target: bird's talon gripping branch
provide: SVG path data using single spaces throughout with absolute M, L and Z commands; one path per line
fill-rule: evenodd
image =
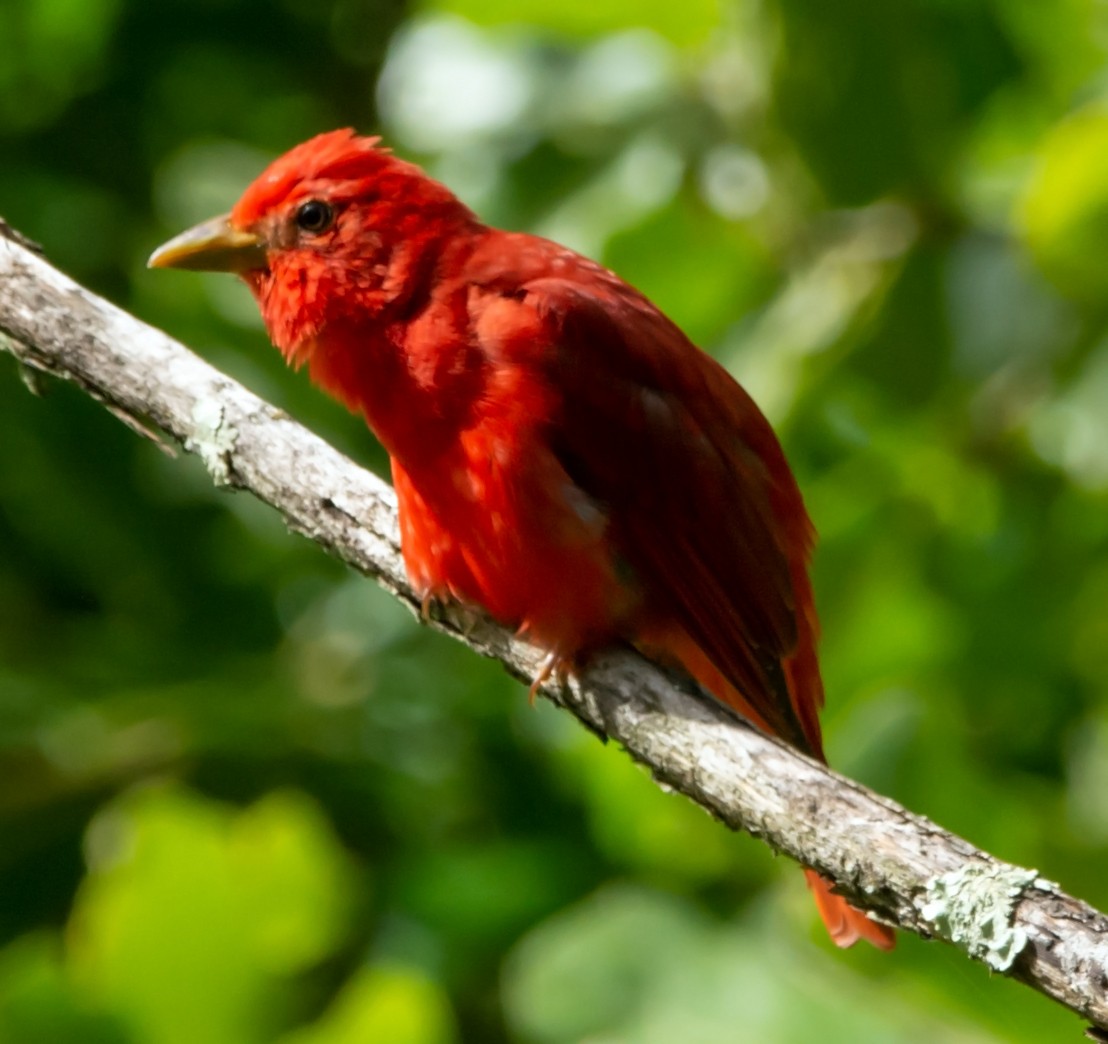
M 449 616 L 451 621 L 465 638 L 471 638 L 481 618 L 479 612 L 446 592 L 436 589 L 430 589 L 422 597 L 420 603 L 420 618 L 422 623 L 429 624 L 436 617 L 445 618 Z
M 563 689 L 567 685 L 569 677 L 574 665 L 572 659 L 562 656 L 558 651 L 551 651 L 541 661 L 539 671 L 529 688 L 528 693 L 529 704 L 533 706 L 538 691 L 551 677 L 555 678 Z

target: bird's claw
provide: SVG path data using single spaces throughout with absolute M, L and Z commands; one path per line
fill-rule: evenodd
M 432 608 L 436 605 L 441 605 L 442 601 L 438 595 L 433 590 L 429 589 L 423 595 L 420 604 L 420 616 L 422 624 L 427 624 L 431 622 L 432 614 Z
M 432 621 L 434 608 L 438 606 L 440 616 L 444 616 L 448 613 L 454 618 L 448 622 L 455 623 L 464 638 L 470 638 L 480 619 L 480 614 L 448 593 L 432 589 L 423 594 L 420 604 L 420 617 L 422 623 L 427 624 Z
M 564 688 L 574 665 L 572 659 L 565 657 L 557 651 L 551 651 L 541 661 L 539 671 L 529 688 L 528 693 L 529 704 L 533 706 L 538 691 L 548 679 L 554 676 L 557 680 L 560 686 Z

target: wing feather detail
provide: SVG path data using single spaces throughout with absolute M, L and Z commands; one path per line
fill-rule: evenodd
M 540 365 L 560 397 L 560 408 L 549 424 L 550 446 L 575 484 L 604 506 L 611 520 L 613 542 L 628 561 L 662 622 L 676 621 L 776 734 L 807 751 L 821 752 L 817 712 L 823 696 L 814 657 L 814 621 L 806 568 L 813 534 L 799 493 L 773 430 L 752 400 L 718 363 L 694 346 L 669 319 L 615 277 L 598 286 L 594 272 L 588 288 L 562 277 L 529 281 L 526 292 L 552 328 Z

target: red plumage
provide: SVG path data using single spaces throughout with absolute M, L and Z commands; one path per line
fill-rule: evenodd
M 522 629 L 560 665 L 572 665 L 596 647 L 624 639 L 657 660 L 681 665 L 719 699 L 806 752 L 823 758 L 818 716 L 824 698 L 815 649 L 817 626 L 807 569 L 813 533 L 797 486 L 769 423 L 741 387 L 642 295 L 600 265 L 545 239 L 487 228 L 444 187 L 367 139 L 341 130 L 307 141 L 276 161 L 246 192 L 229 217 L 232 235 L 253 237 L 253 261 L 219 266 L 240 271 L 257 298 L 270 336 L 292 364 L 306 364 L 313 380 L 365 418 L 389 451 L 399 503 L 405 565 L 417 592 L 481 607 L 502 622 Z M 809 870 L 821 915 L 839 946 L 863 939 L 891 948 L 893 934 L 851 907 Z M 168 244 L 159 263 L 178 264 L 183 240 Z

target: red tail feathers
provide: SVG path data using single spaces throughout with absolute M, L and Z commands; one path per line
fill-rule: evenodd
M 861 911 L 853 907 L 842 897 L 831 892 L 832 884 L 810 868 L 805 873 L 808 884 L 814 896 L 819 913 L 834 943 L 839 947 L 848 948 L 860 939 L 864 939 L 880 949 L 888 951 L 895 947 L 895 935 L 891 929 L 872 920 Z
M 698 645 L 683 631 L 671 627 L 639 635 L 639 647 L 647 657 L 668 661 L 676 657 L 701 685 L 722 702 L 734 708 L 765 731 L 773 732 L 736 687 L 732 685 Z M 832 892 L 832 884 L 810 869 L 804 871 L 820 915 L 836 945 L 846 949 L 862 938 L 882 950 L 891 950 L 895 944 L 895 936 L 892 930 L 869 919 L 865 914 L 851 906 L 844 898 Z M 798 704 L 809 708 L 812 735 L 810 745 L 816 756 L 822 761 L 818 723 L 815 718 L 815 702 Z M 807 692 L 819 689 L 818 668 L 813 656 L 808 658 Z

